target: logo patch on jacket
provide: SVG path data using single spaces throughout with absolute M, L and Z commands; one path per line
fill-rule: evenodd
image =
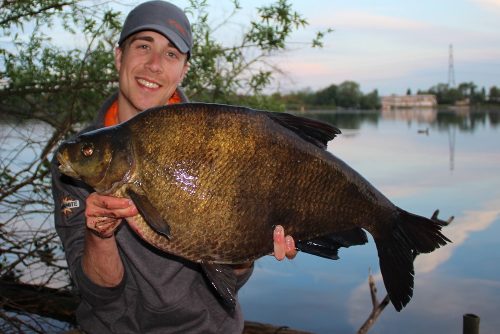
M 68 196 L 66 196 L 62 198 L 61 203 L 61 210 L 65 217 L 69 216 L 73 211 L 73 209 L 78 208 L 80 207 L 80 203 L 79 200 L 76 200 Z

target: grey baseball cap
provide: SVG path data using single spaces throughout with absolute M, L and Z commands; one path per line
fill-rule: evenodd
M 120 45 L 131 35 L 141 31 L 149 30 L 157 32 L 163 35 L 171 41 L 177 48 L 181 52 L 190 55 L 193 44 L 191 26 L 189 21 L 184 12 L 178 7 L 166 1 L 149 1 L 141 4 L 134 8 L 128 15 L 123 26 L 118 43 Z

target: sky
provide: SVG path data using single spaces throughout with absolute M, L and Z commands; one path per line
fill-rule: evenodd
M 413 94 L 420 90 L 426 90 L 440 83 L 449 83 L 450 64 L 453 64 L 454 83 L 473 82 L 480 88 L 485 87 L 487 92 L 491 86 L 500 86 L 500 0 L 422 0 L 416 1 L 380 0 L 289 0 L 295 10 L 309 22 L 308 26 L 293 35 L 287 51 L 271 58 L 270 61 L 281 69 L 283 74 L 275 73 L 275 82 L 270 90 L 284 93 L 306 89 L 317 90 L 349 80 L 357 82 L 365 94 L 377 89 L 380 95 L 405 94 L 409 88 Z M 256 7 L 270 4 L 271 0 L 239 0 L 243 9 L 218 31 L 218 37 L 229 44 L 235 41 L 251 19 L 257 17 Z M 232 6 L 230 0 L 209 0 L 209 21 L 215 26 L 229 18 Z M 317 31 L 329 29 L 335 30 L 325 37 L 323 49 L 311 49 L 305 42 L 311 41 Z M 126 14 L 136 5 L 144 1 L 127 0 L 103 1 Z M 170 0 L 181 8 L 188 8 L 188 0 Z M 452 62 L 450 62 L 450 44 L 452 48 Z M 60 38 L 67 43 L 69 38 Z
M 439 83 L 449 83 L 450 45 L 452 45 L 453 73 L 456 84 L 473 81 L 478 87 L 500 86 L 500 0 L 421 0 L 413 2 L 393 0 L 315 0 L 299 1 L 291 1 L 293 8 L 308 20 L 309 26 L 293 36 L 290 49 L 284 54 L 273 59 L 287 75 L 278 77 L 279 83 L 276 87 L 282 91 L 295 91 L 308 88 L 316 90 L 348 80 L 357 82 L 365 93 L 378 89 L 379 95 L 405 94 L 408 88 L 415 94 L 418 90 L 426 90 Z M 236 20 L 256 17 L 256 7 L 271 3 L 263 0 L 239 0 L 244 12 Z M 299 43 L 311 40 L 317 30 L 334 29 L 333 33 L 326 36 L 323 49 L 311 49 Z M 229 1 L 209 1 L 214 17 L 223 17 L 229 13 Z M 185 1 L 172 1 L 183 8 Z M 227 30 L 222 35 L 231 35 Z
M 279 62 L 290 78 L 282 82 L 282 88 L 295 90 L 309 87 L 314 90 L 351 80 L 359 83 L 362 91 L 367 92 L 378 89 L 380 95 L 405 94 L 408 88 L 414 92 L 427 89 L 439 83 L 448 83 L 450 62 L 450 45 L 452 45 L 453 71 L 456 84 L 473 81 L 478 87 L 500 86 L 500 0 L 422 0 L 418 1 L 374 0 L 309 0 L 305 1 L 292 1 L 294 8 L 306 18 L 310 24 L 303 34 L 294 37 L 304 41 L 317 30 L 334 29 L 326 38 L 323 49 L 312 49 L 306 48 L 290 51 Z M 242 7 L 254 7 L 267 1 L 241 1 Z

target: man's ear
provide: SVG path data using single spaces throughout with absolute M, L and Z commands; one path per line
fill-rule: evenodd
M 118 45 L 115 49 L 114 54 L 115 67 L 118 73 L 120 71 L 122 58 L 123 54 L 123 51 L 120 46 L 119 48 Z

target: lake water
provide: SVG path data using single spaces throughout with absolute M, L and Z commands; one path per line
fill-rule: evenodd
M 462 333 L 462 314 L 473 313 L 481 317 L 480 327 L 481 333 L 497 333 L 500 326 L 500 114 L 496 111 L 475 111 L 463 110 L 440 112 L 430 110 L 400 111 L 386 113 L 359 113 L 345 114 L 323 113 L 311 116 L 331 122 L 340 128 L 343 134 L 329 143 L 328 150 L 342 159 L 359 172 L 397 205 L 411 212 L 430 217 L 435 209 L 440 209 L 440 218 L 455 217 L 454 221 L 442 231 L 454 242 L 430 254 L 420 255 L 415 264 L 416 274 L 414 296 L 406 308 L 399 313 L 389 304 L 369 333 Z M 378 296 L 380 300 L 386 295 L 380 276 L 375 246 L 371 238 L 369 244 L 341 250 L 338 262 L 301 253 L 292 261 L 277 262 L 271 257 L 262 258 L 256 264 L 254 275 L 239 293 L 246 319 L 290 327 L 318 333 L 355 333 L 368 317 L 372 306 L 367 280 L 370 267 L 377 280 Z
M 500 111 L 471 111 L 465 110 L 439 112 L 428 110 L 381 113 L 374 112 L 324 113 L 306 115 L 328 121 L 341 129 L 343 134 L 329 143 L 328 149 L 358 171 L 397 205 L 411 212 L 430 217 L 435 209 L 440 209 L 440 218 L 456 217 L 451 225 L 442 230 L 454 243 L 427 255 L 417 257 L 414 298 L 400 314 L 389 304 L 369 333 L 462 333 L 462 314 L 473 313 L 481 317 L 481 334 L 497 333 L 500 326 L 500 216 Z M 253 276 L 240 292 L 240 298 L 246 319 L 320 333 L 355 333 L 371 312 L 371 302 L 367 280 L 370 268 L 377 279 L 378 295 L 380 301 L 386 294 L 379 275 L 378 259 L 372 239 L 368 244 L 341 250 L 338 262 L 301 253 L 292 261 L 279 262 L 268 256 L 257 261 Z M 6 141 L 5 137 L 10 126 L 1 127 L 1 153 L 15 143 L 22 144 L 22 140 Z M 25 127 L 28 132 L 43 136 L 39 127 L 31 125 Z M 16 158 L 27 161 L 34 156 L 34 152 L 26 152 Z

